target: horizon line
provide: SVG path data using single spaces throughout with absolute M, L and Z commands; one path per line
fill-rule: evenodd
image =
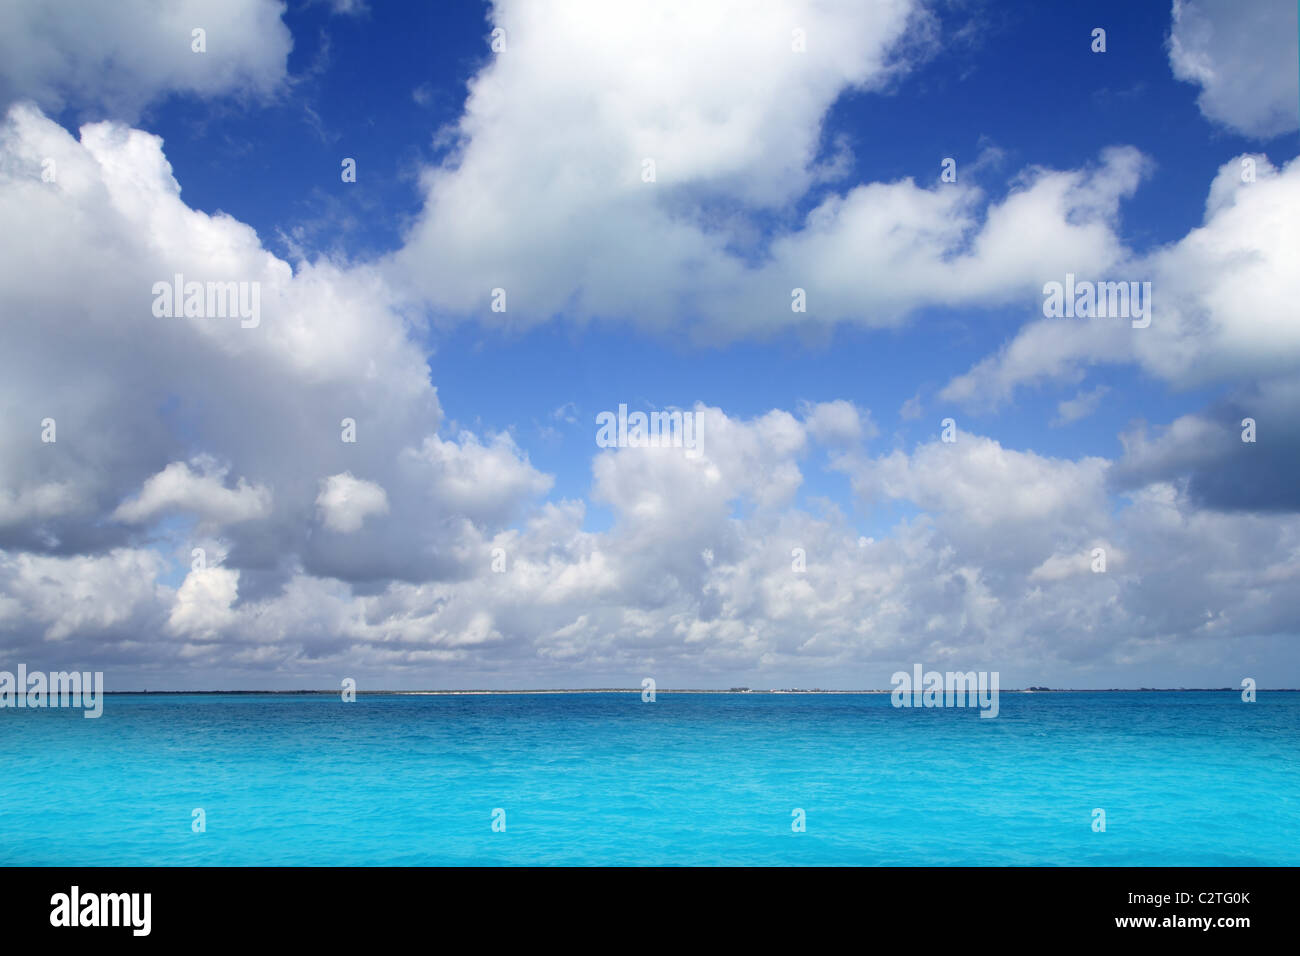
M 642 687 L 593 687 L 589 688 L 549 688 L 503 689 L 479 688 L 401 690 L 397 689 L 357 690 L 351 692 L 358 695 L 469 695 L 616 693 L 643 693 Z M 660 688 L 655 689 L 655 693 L 728 694 L 755 694 L 782 695 L 789 694 L 822 695 L 894 694 L 897 688 L 867 688 L 851 690 L 787 688 Z M 1000 689 L 999 693 L 1096 693 L 1119 692 L 1240 692 L 1240 687 L 1225 686 L 1221 687 L 1155 687 L 1061 688 L 1037 687 Z M 233 689 L 211 690 L 144 690 L 103 690 L 103 695 L 160 695 L 197 694 L 220 695 L 247 694 L 296 694 L 339 695 L 340 689 Z M 1257 688 L 1258 691 L 1281 692 L 1300 692 L 1300 688 Z

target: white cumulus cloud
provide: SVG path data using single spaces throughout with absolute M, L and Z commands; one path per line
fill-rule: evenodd
M 346 472 L 323 479 L 316 503 L 321 520 L 326 528 L 342 533 L 349 533 L 359 530 L 367 517 L 388 512 L 389 508 L 387 495 L 383 487 L 376 483 L 356 478 L 350 473 Z

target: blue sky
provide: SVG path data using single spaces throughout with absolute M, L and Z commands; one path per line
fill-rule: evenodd
M 994 201 L 1007 193 L 1006 176 L 1029 164 L 1070 169 L 1108 144 L 1133 144 L 1154 161 L 1157 171 L 1122 208 L 1125 239 L 1138 251 L 1176 240 L 1199 222 L 1205 186 L 1225 157 L 1264 147 L 1294 154 L 1294 132 L 1259 142 L 1212 123 L 1196 107 L 1194 88 L 1172 76 L 1165 46 L 1171 23 L 1163 4 L 939 5 L 942 48 L 884 95 L 847 91 L 837 98 L 823 123 L 822 158 L 845 136 L 854 150 L 850 181 L 937 179 L 943 156 L 966 164 L 990 148 L 1002 151 L 983 184 Z M 223 211 L 255 227 L 269 247 L 293 257 L 281 237 L 304 232 L 303 252 L 367 259 L 395 249 L 422 204 L 415 171 L 444 157 L 431 132 L 458 119 L 468 81 L 490 56 L 488 4 L 374 4 L 358 16 L 338 16 L 327 3 L 291 6 L 284 16 L 296 43 L 287 65 L 295 87 L 282 101 L 243 109 L 229 105 L 215 111 L 192 96 L 174 96 L 148 111 L 149 128 L 161 136 L 187 204 L 210 213 Z M 899 420 L 901 401 L 944 384 L 1008 338 L 1039 303 L 1021 309 L 952 310 L 892 335 L 840 329 L 811 338 L 793 334 L 724 349 L 689 349 L 652 335 L 553 324 L 518 335 L 463 326 L 426 339 L 431 369 L 449 417 L 475 428 L 514 429 L 536 463 L 557 476 L 556 493 L 580 497 L 590 484 L 588 462 L 563 444 L 588 444 L 594 414 L 624 395 L 648 408 L 705 401 L 748 416 L 809 401 L 847 398 L 871 409 L 888 440 L 905 447 L 931 435 L 950 410 L 930 400 L 920 421 Z M 1163 422 L 1207 403 L 1217 390 L 1174 391 L 1131 369 L 1098 368 L 1086 383 L 1111 389 L 1094 416 L 1056 429 L 1056 402 L 1073 394 L 1072 388 L 1046 388 L 971 421 L 1006 445 L 1053 455 L 1117 455 L 1119 434 L 1135 416 Z M 809 478 L 808 492 L 847 501 L 845 481 Z M 361 171 L 356 185 L 339 182 L 341 156 L 354 157 Z M 1091 52 L 1091 29 L 1109 24 L 1105 55 Z M 790 214 L 805 214 L 829 188 L 811 191 Z M 567 426 L 549 415 L 570 404 L 579 420 Z
M 6 213 L 50 222 L 3 278 L 10 315 L 29 315 L 33 301 L 67 325 L 12 325 L 10 406 L 30 417 L 54 402 L 44 384 L 66 378 L 65 435 L 121 430 L 55 458 L 14 425 L 0 511 L 0 581 L 17 647 L 38 658 L 74 634 L 124 670 L 127 683 L 301 685 L 350 668 L 392 686 L 636 684 L 645 669 L 681 686 L 774 681 L 877 686 L 891 664 L 938 657 L 1001 666 L 1013 682 L 1101 686 L 1235 682 L 1248 659 L 1300 683 L 1289 587 L 1299 573 L 1288 470 L 1300 457 L 1290 276 L 1297 169 L 1296 18 L 1287 3 L 1010 4 L 939 0 L 700 12 L 668 5 L 613 13 L 570 6 L 242 1 L 226 10 L 193 0 L 170 23 L 142 0 L 124 7 L 122 32 L 85 10 L 13 28 L 0 91 L 9 114 Z M 179 326 L 114 333 L 92 316 L 134 313 L 135 287 L 180 271 L 262 283 L 265 325 L 242 338 Z M 697 410 L 723 431 L 697 467 L 594 446 L 595 415 L 617 407 Z M 1043 318 L 1040 287 L 1070 271 L 1097 281 L 1153 281 L 1153 330 Z M 100 574 L 106 587 L 136 596 L 71 619 L 44 584 Z M 1117 554 L 1104 594 L 1061 568 L 1096 544 Z M 776 578 L 805 537 L 820 540 L 822 580 Z M 1177 614 L 1158 578 L 1202 547 L 1201 582 L 1185 577 Z M 61 157 L 57 202 L 24 191 L 44 155 Z M 64 281 L 43 280 L 23 256 L 66 248 Z M 495 547 L 520 563 L 512 598 L 485 567 Z M 939 432 L 954 417 L 964 464 L 946 462 Z M 340 447 L 337 419 L 357 408 L 363 440 Z M 1260 449 L 1237 447 L 1238 418 L 1262 420 Z M 660 181 L 635 183 L 641 155 L 656 149 Z M 82 66 L 57 72 L 28 49 L 54 49 Z M 789 287 L 808 287 L 809 316 L 789 313 Z M 189 24 L 209 23 L 205 53 L 187 50 Z M 783 51 L 792 24 L 808 31 L 808 52 Z M 505 316 L 487 308 L 497 283 L 512 295 Z M 192 546 L 213 553 L 214 569 L 189 568 Z M 862 536 L 889 553 L 835 551 Z M 94 168 L 101 194 L 66 185 Z M 945 157 L 957 160 L 958 183 L 938 181 Z M 340 181 L 343 158 L 356 159 L 357 182 Z M 489 48 L 493 26 L 506 29 L 507 50 Z

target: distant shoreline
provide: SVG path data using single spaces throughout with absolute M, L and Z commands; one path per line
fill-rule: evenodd
M 531 689 L 517 690 L 472 689 L 442 690 L 355 690 L 357 696 L 445 696 L 603 694 L 641 694 L 642 688 Z M 683 694 L 800 696 L 891 694 L 893 689 L 834 690 L 772 689 L 676 689 L 656 688 L 656 694 Z M 297 690 L 172 690 L 104 691 L 105 696 L 218 695 L 312 695 L 339 696 L 340 690 L 301 689 Z M 999 693 L 1133 693 L 1140 692 L 1163 693 L 1196 692 L 1211 693 L 1240 692 L 1241 688 L 1228 687 L 1210 688 L 1014 688 L 1002 689 Z M 1298 688 L 1258 688 L 1262 692 L 1300 692 Z

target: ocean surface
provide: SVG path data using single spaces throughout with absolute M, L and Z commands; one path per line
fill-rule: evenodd
M 0 864 L 19 865 L 726 864 L 933 865 L 1300 865 L 1300 694 L 1263 691 L 1248 705 L 1237 692 L 1002 693 L 997 719 L 980 718 L 977 709 L 894 709 L 887 694 L 835 695 L 676 694 L 662 691 L 647 704 L 636 693 L 392 696 L 226 695 L 108 696 L 100 719 L 84 719 L 80 710 L 0 710 Z M 1105 833 L 1092 829 L 1095 808 L 1106 810 Z M 207 831 L 193 832 L 194 809 L 203 808 Z M 792 832 L 794 810 L 804 810 L 806 832 Z M 492 830 L 496 809 L 504 810 L 505 831 Z

